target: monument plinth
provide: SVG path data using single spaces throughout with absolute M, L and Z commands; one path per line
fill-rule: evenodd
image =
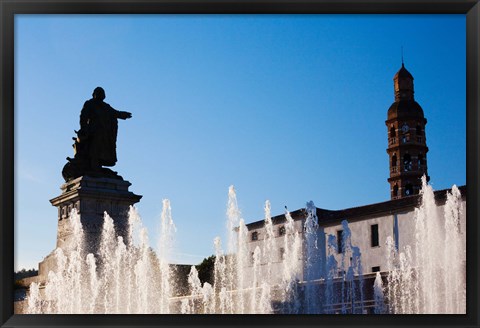
M 85 240 L 85 247 L 87 252 L 97 254 L 105 212 L 114 220 L 117 236 L 126 237 L 129 207 L 134 204 L 140 201 L 141 197 L 128 190 L 131 183 L 123 180 L 106 178 L 95 178 L 87 176 L 83 176 L 67 182 L 61 186 L 62 194 L 59 196 L 50 200 L 51 204 L 58 208 L 58 218 L 57 241 L 56 247 L 64 249 L 68 249 L 71 233 L 68 222 L 71 211 L 75 208 L 79 215 L 83 227 Z
M 69 223 L 71 211 L 75 209 L 79 215 L 83 228 L 85 253 L 98 254 L 100 244 L 105 212 L 113 219 L 117 237 L 121 236 L 126 240 L 129 207 L 140 201 L 142 195 L 137 195 L 128 190 L 131 183 L 120 179 L 100 178 L 83 176 L 64 183 L 61 187 L 62 194 L 50 200 L 51 204 L 59 209 L 57 218 L 58 222 L 56 248 L 61 248 L 63 251 L 68 253 L 73 237 L 73 232 Z M 39 263 L 39 273 L 37 281 L 42 283 L 46 280 L 49 271 L 56 271 L 56 261 L 53 251 L 43 261 Z

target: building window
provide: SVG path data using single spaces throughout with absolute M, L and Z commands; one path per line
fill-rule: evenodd
M 285 258 L 285 250 L 283 247 L 279 249 L 280 260 L 283 261 Z
M 396 142 L 396 130 L 394 126 L 393 125 L 390 129 L 390 138 L 389 140 L 390 144 L 395 144 Z
M 374 266 L 376 267 L 372 267 L 371 269 L 373 273 L 376 272 L 380 272 L 380 266 Z
M 390 129 L 390 138 L 395 138 L 396 136 L 396 131 L 394 126 L 393 125 Z
M 379 237 L 378 228 L 378 224 L 375 224 L 371 225 L 371 247 L 375 247 L 379 246 Z
M 286 234 L 286 230 L 285 226 L 281 226 L 279 229 L 279 236 L 282 236 Z
M 399 188 L 397 184 L 393 187 L 393 196 L 396 197 L 398 196 L 398 192 Z
M 251 252 L 250 257 L 250 264 L 253 265 L 255 261 L 255 259 L 254 252 Z
M 398 172 L 397 165 L 397 156 L 398 155 L 394 154 L 393 155 L 391 158 L 391 171 L 392 173 L 396 173 Z
M 413 188 L 412 184 L 407 184 L 405 187 L 405 195 L 408 196 L 413 195 Z
M 251 240 L 254 241 L 258 240 L 258 232 L 254 231 L 255 232 L 252 232 L 251 236 Z
M 420 125 L 417 125 L 416 129 L 416 133 L 418 136 L 422 136 L 423 134 L 423 133 L 422 129 Z
M 418 157 L 418 167 L 422 167 L 425 163 L 424 157 L 423 154 L 419 154 Z
M 404 171 L 411 171 L 412 169 L 412 164 L 411 155 L 407 153 L 408 154 L 405 154 L 403 158 L 404 166 Z
M 338 230 L 337 233 L 337 252 L 339 253 L 343 253 L 343 230 Z

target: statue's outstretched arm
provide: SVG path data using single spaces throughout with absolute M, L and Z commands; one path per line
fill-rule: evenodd
M 114 108 L 110 105 L 108 103 L 104 103 L 107 107 L 110 112 L 113 113 L 113 116 L 118 119 L 127 119 L 132 117 L 132 114 L 129 112 L 124 111 L 120 111 Z
M 115 110 L 116 114 L 116 117 L 120 119 L 128 119 L 132 117 L 132 114 L 130 112 L 122 111 Z

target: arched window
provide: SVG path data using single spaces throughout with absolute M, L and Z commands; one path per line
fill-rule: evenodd
M 424 164 L 425 166 L 425 162 L 423 154 L 419 154 L 418 157 L 418 166 L 419 168 L 423 166 Z
M 391 126 L 389 134 L 389 144 L 395 144 L 397 142 L 396 137 L 396 130 L 394 126 Z
M 390 129 L 390 137 L 392 138 L 396 137 L 396 131 L 394 126 L 393 125 Z
M 406 184 L 405 189 L 405 196 L 408 196 L 413 195 L 413 188 L 412 184 Z
M 417 125 L 416 128 L 416 139 L 418 143 L 422 143 L 424 140 L 424 132 L 421 126 L 419 125 Z
M 416 133 L 418 136 L 422 136 L 423 135 L 423 131 L 420 125 L 417 125 L 416 128 Z
M 393 154 L 392 158 L 391 156 L 391 172 L 394 173 L 398 172 L 397 163 L 397 158 L 396 154 Z
M 392 173 L 396 173 L 398 172 L 397 161 L 397 154 L 393 154 L 391 161 L 392 161 L 391 167 L 390 170 Z
M 404 167 L 404 171 L 411 171 L 412 169 L 412 164 L 411 155 L 407 153 L 407 154 L 404 155 L 403 160 Z
M 398 190 L 399 188 L 397 184 L 393 187 L 393 196 L 396 197 L 398 196 Z

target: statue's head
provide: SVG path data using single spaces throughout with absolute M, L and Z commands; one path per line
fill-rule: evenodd
M 92 95 L 94 99 L 103 100 L 106 98 L 104 89 L 100 87 L 96 87 L 94 90 Z

